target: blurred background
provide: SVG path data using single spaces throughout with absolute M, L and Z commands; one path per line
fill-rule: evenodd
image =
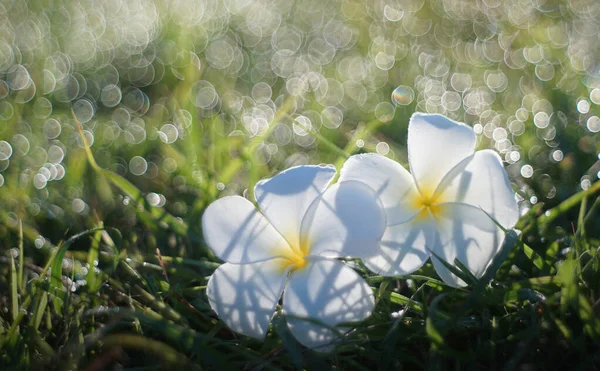
M 262 175 L 297 164 L 333 162 L 339 154 L 321 142 L 315 133 L 348 152 L 374 151 L 406 163 L 406 124 L 412 111 L 439 113 L 472 126 L 479 135 L 479 148 L 493 148 L 500 153 L 519 192 L 522 213 L 538 202 L 551 202 L 588 187 L 599 176 L 598 145 L 600 90 L 600 4 L 592 0 L 490 0 L 468 1 L 453 0 L 301 1 L 263 1 L 235 0 L 213 1 L 34 1 L 3 0 L 0 4 L 0 202 L 10 221 L 17 214 L 42 226 L 44 234 L 35 244 L 43 247 L 44 239 L 59 240 L 67 229 L 78 230 L 93 211 L 133 228 L 137 221 L 119 204 L 128 203 L 86 176 L 85 157 L 71 110 L 82 125 L 84 134 L 99 165 L 120 174 L 142 189 L 148 202 L 185 219 L 196 218 L 204 193 L 215 187 L 221 194 L 240 193 L 248 186 L 249 165 Z M 232 159 L 243 159 L 238 169 L 227 166 Z
M 0 209 L 8 225 L 0 226 L 0 239 L 20 217 L 40 229 L 34 245 L 41 250 L 47 240 L 57 243 L 68 232 L 81 231 L 98 219 L 132 234 L 147 235 L 127 197 L 114 191 L 88 168 L 75 118 L 83 125 L 83 133 L 99 166 L 114 171 L 140 188 L 149 205 L 163 207 L 198 230 L 201 211 L 216 194 L 240 194 L 256 179 L 294 165 L 337 161 L 341 147 L 348 154 L 364 151 L 376 152 L 406 163 L 406 126 L 412 111 L 439 113 L 472 126 L 479 135 L 479 148 L 495 148 L 504 160 L 519 197 L 522 214 L 539 202 L 554 204 L 581 189 L 586 189 L 599 177 L 598 146 L 600 90 L 600 4 L 592 0 L 462 1 L 458 0 L 298 1 L 261 1 L 235 0 L 213 1 L 1 1 L 0 8 Z

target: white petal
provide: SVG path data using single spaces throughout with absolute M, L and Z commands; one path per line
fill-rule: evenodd
M 326 166 L 299 166 L 288 169 L 271 178 L 258 182 L 255 188 L 255 197 L 260 208 L 265 216 L 292 245 L 298 246 L 301 222 L 307 210 L 312 203 L 327 187 L 335 175 L 336 171 L 332 165 Z
M 503 242 L 504 232 L 479 208 L 463 204 L 444 204 L 443 212 L 437 213 L 436 224 L 438 235 L 433 251 L 438 257 L 451 264 L 457 259 L 477 278 L 481 278 L 489 264 L 498 252 Z M 452 286 L 464 286 L 465 283 L 449 271 L 436 257 L 432 255 L 432 261 L 437 273 L 443 281 Z
M 204 238 L 207 244 L 219 259 L 232 263 L 249 263 L 272 258 L 275 250 L 289 246 L 287 242 L 256 208 L 247 200 L 238 196 L 229 196 L 214 201 L 205 211 L 202 218 L 202 226 Z
M 449 173 L 440 185 L 440 194 L 439 199 L 448 202 L 459 202 L 481 208 L 507 229 L 512 228 L 517 222 L 519 215 L 517 203 L 506 172 L 497 153 L 491 150 L 482 150 L 464 160 Z
M 302 246 L 306 246 L 309 255 L 334 257 L 349 256 L 362 258 L 378 253 L 379 242 L 384 232 L 386 225 L 385 213 L 373 189 L 363 183 L 355 181 L 346 181 L 330 186 L 310 207 L 302 223 L 301 233 L 302 237 Z
M 374 273 L 386 276 L 400 276 L 412 273 L 421 267 L 427 260 L 430 256 L 430 252 L 429 248 L 434 245 L 436 234 L 436 226 L 430 215 L 425 211 L 426 214 L 420 215 L 405 223 L 392 226 L 388 226 L 383 237 L 382 236 L 380 251 L 378 255 L 363 260 L 365 265 Z
M 341 323 L 360 321 L 369 317 L 374 308 L 374 299 L 372 290 L 369 286 L 356 272 L 339 261 L 327 259 L 316 259 L 310 261 L 304 269 L 292 272 L 284 292 L 283 307 L 289 328 L 299 342 L 308 347 L 320 351 L 328 351 L 331 347 L 326 347 L 347 331 L 349 327 L 339 327 L 331 329 Z
M 393 225 L 405 222 L 413 218 L 419 211 L 415 206 L 414 200 L 418 198 L 418 192 L 413 178 L 407 170 L 398 163 L 386 157 L 379 154 L 361 154 L 352 156 L 345 162 L 340 172 L 339 182 L 350 180 L 360 181 L 368 185 L 375 190 L 385 208 L 388 225 Z
M 227 324 L 233 331 L 262 340 L 265 335 L 286 281 L 287 272 L 281 270 L 282 264 L 281 259 L 273 259 L 266 261 L 239 265 L 226 263 L 220 266 L 209 279 L 206 291 L 211 308 L 215 311 L 221 320 Z
M 469 126 L 459 123 L 437 114 L 430 114 L 414 113 L 411 118 L 408 129 L 408 153 L 411 172 L 422 192 L 431 194 L 444 176 L 465 158 L 473 154 L 476 141 L 475 133 Z

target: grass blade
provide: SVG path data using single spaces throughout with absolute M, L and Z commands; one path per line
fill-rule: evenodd
M 12 253 L 10 255 L 10 284 L 11 310 L 13 323 L 17 322 L 17 318 L 19 313 L 18 284 L 18 278 L 15 265 L 14 259 Z
M 25 293 L 25 288 L 23 276 L 24 270 L 24 251 L 23 232 L 23 228 L 22 221 L 23 220 L 19 219 L 19 232 L 18 230 L 19 236 L 18 243 L 19 257 L 19 261 L 18 274 L 17 278 L 19 291 L 22 295 Z
M 94 228 L 75 235 L 70 238 L 64 243 L 60 245 L 51 263 L 51 271 L 50 284 L 53 294 L 53 304 L 58 313 L 63 313 L 63 304 L 65 300 L 64 296 L 66 293 L 62 280 L 62 270 L 63 260 L 66 252 L 73 242 L 79 238 L 104 229 L 102 228 Z
M 48 301 L 48 292 L 44 290 L 39 297 L 37 306 L 35 308 L 33 315 L 31 319 L 30 324 L 35 330 L 38 330 L 40 325 L 43 318 L 44 313 L 46 309 Z

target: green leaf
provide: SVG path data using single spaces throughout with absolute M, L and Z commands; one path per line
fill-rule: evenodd
M 562 312 L 565 313 L 568 307 L 575 305 L 578 299 L 577 276 L 577 271 L 578 263 L 573 257 L 573 253 L 570 253 L 565 261 L 562 262 L 558 270 L 557 277 L 562 284 L 561 295 L 561 304 Z
M 581 203 L 583 199 L 594 194 L 600 190 L 600 179 L 591 185 L 588 189 L 577 193 L 562 202 L 557 206 L 547 211 L 541 216 L 538 219 L 538 223 L 540 224 L 540 228 L 543 229 L 549 224 L 560 216 L 567 212 L 567 211 Z
M 521 246 L 525 254 L 538 269 L 545 273 L 551 273 L 555 271 L 553 267 L 547 262 L 536 252 L 530 247 L 526 244 L 518 239 L 517 244 Z
M 587 297 L 582 294 L 578 294 L 578 313 L 580 317 L 584 324 L 584 328 L 585 332 L 589 335 L 596 344 L 596 346 L 600 346 L 600 320 L 594 310 L 592 305 Z
M 446 261 L 442 258 L 438 256 L 435 252 L 432 252 L 433 257 L 437 259 L 453 274 L 459 278 L 463 281 L 468 285 L 477 285 L 478 281 L 476 277 L 456 258 L 454 262 L 455 266 Z
M 484 274 L 481 279 L 481 282 L 488 282 L 495 276 L 497 271 L 502 264 L 508 257 L 513 248 L 518 240 L 518 236 L 517 232 L 513 229 L 507 231 L 502 245 L 490 264 L 487 268 Z
M 30 325 L 36 330 L 38 330 L 40 325 L 43 318 L 44 313 L 46 309 L 48 300 L 48 292 L 44 290 L 45 291 L 41 291 L 41 294 L 38 294 L 37 303 L 35 307 L 33 315 L 30 321 Z
M 381 294 L 381 298 L 386 299 L 395 304 L 403 305 L 412 310 L 418 313 L 424 313 L 424 308 L 423 304 L 419 302 L 398 293 L 390 291 L 386 291 Z
M 95 269 L 96 264 L 99 254 L 99 248 L 100 242 L 102 238 L 102 233 L 105 232 L 101 230 L 97 231 L 93 237 L 91 245 L 89 250 L 87 259 L 87 263 L 89 267 L 88 272 L 86 276 L 87 286 L 88 291 L 94 293 L 99 289 L 101 282 Z M 104 227 L 102 222 L 99 223 L 99 229 Z
M 53 294 L 52 301 L 55 308 L 58 313 L 63 313 L 63 304 L 66 298 L 65 297 L 66 291 L 62 282 L 62 270 L 63 260 L 66 252 L 73 242 L 79 238 L 104 229 L 102 228 L 94 228 L 75 235 L 70 238 L 63 244 L 59 245 L 58 249 L 52 259 L 51 266 L 51 274 L 50 281 L 51 293 Z
M 162 342 L 142 336 L 130 334 L 112 334 L 103 338 L 102 342 L 105 347 L 112 347 L 116 346 L 128 349 L 136 349 L 160 357 L 166 364 L 170 364 L 174 366 L 187 367 L 188 365 L 187 357 L 177 351 L 172 347 Z
M 426 320 L 426 326 L 425 330 L 428 337 L 431 340 L 433 349 L 437 349 L 445 343 L 444 338 L 442 332 L 438 329 L 434 319 L 436 316 L 437 308 L 440 302 L 447 294 L 440 294 L 433 299 L 429 308 L 429 314 Z

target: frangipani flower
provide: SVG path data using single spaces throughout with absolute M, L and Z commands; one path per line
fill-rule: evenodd
M 371 288 L 355 271 L 334 258 L 347 256 L 362 257 L 370 251 L 377 251 L 380 239 L 386 227 L 385 214 L 373 190 L 363 183 L 354 181 L 342 182 L 327 187 L 337 171 L 332 166 L 299 166 L 285 171 L 256 185 L 254 193 L 260 210 L 244 198 L 237 196 L 224 197 L 212 203 L 206 210 L 202 219 L 203 234 L 208 245 L 218 257 L 226 262 L 213 273 L 207 285 L 207 294 L 211 307 L 232 330 L 259 339 L 263 339 L 283 291 L 283 308 L 290 330 L 300 343 L 318 350 L 328 350 L 327 345 L 336 339 L 340 332 L 331 329 L 341 323 L 363 320 L 373 312 L 374 300 Z M 348 328 L 338 327 L 342 333 Z
M 507 229 L 513 227 L 518 219 L 518 211 L 515 198 L 501 160 L 495 152 L 490 150 L 475 151 L 476 137 L 471 128 L 440 115 L 415 113 L 411 118 L 408 129 L 408 159 L 411 173 L 396 162 L 377 154 L 356 155 L 347 160 L 341 171 L 340 181 L 357 180 L 366 183 L 378 193 L 386 211 L 388 226 L 382 239 L 380 254 L 363 260 L 367 267 L 373 271 L 386 276 L 395 276 L 408 274 L 420 268 L 433 252 L 432 261 L 439 276 L 448 284 L 454 286 L 465 286 L 464 282 L 453 274 L 436 256 L 451 264 L 457 259 L 476 277 L 480 278 L 498 251 L 504 238 L 503 233 L 494 220 Z

